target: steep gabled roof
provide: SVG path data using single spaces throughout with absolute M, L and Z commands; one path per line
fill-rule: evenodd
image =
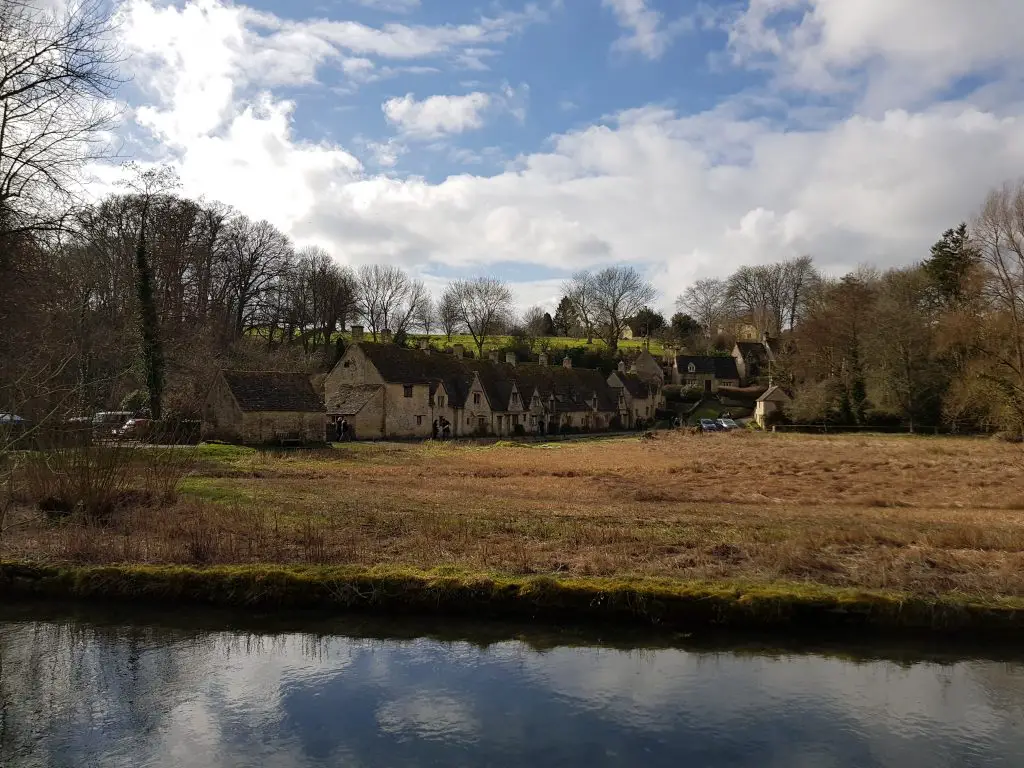
M 324 405 L 320 395 L 315 390 L 308 375 L 303 373 L 279 372 L 227 371 L 221 372 L 229 389 L 243 412 L 273 411 L 278 412 L 324 412 Z
M 783 399 L 787 400 L 791 399 L 787 393 L 778 386 L 773 385 L 766 390 L 758 399 L 758 402 L 765 401 L 770 401 L 781 395 Z
M 770 352 L 764 343 L 752 341 L 737 341 L 736 346 L 744 360 L 752 360 L 760 365 L 764 365 L 770 360 Z
M 614 373 L 622 383 L 624 388 L 633 398 L 644 399 L 650 397 L 652 388 L 649 383 L 640 376 L 636 374 L 618 371 Z
M 331 400 L 326 404 L 328 412 L 344 415 L 353 415 L 358 413 L 375 394 L 381 391 L 382 387 L 370 385 L 348 385 L 338 387 L 336 393 L 332 393 Z

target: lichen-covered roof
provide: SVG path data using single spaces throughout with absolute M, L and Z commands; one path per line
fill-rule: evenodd
M 335 392 L 331 393 L 330 400 L 326 403 L 327 411 L 332 414 L 345 415 L 356 415 L 376 393 L 380 392 L 382 388 L 378 386 L 366 385 L 347 385 L 338 387 Z
M 278 412 L 323 412 L 324 406 L 321 396 L 314 388 L 309 375 L 303 373 L 267 371 L 245 371 L 227 370 L 222 373 L 229 389 L 243 412 L 271 411 Z

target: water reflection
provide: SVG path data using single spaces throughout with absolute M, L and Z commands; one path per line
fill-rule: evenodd
M 391 639 L 296 633 L 277 634 L 23 618 L 0 621 L 0 766 L 195 766 L 456 765 L 601 766 L 605 765 L 854 766 L 976 766 L 1024 764 L 1024 665 L 1011 661 L 963 660 L 949 663 L 858 661 L 813 654 L 762 654 L 671 649 L 632 650 L 602 647 L 557 647 L 540 651 L 519 640 L 486 644 L 421 638 Z

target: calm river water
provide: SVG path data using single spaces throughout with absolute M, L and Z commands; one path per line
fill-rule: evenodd
M 285 627 L 189 617 L 132 619 L 0 610 L 0 766 L 197 766 L 531 766 L 780 766 L 888 766 L 1024 766 L 1024 662 L 934 655 L 917 661 L 904 650 L 865 656 L 862 651 L 772 651 L 755 647 L 641 648 L 564 635 L 516 637 L 508 632 L 403 625 L 389 629 L 363 623 L 303 624 Z

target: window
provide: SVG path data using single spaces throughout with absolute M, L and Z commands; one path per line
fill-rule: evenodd
M 409 398 L 413 398 L 413 385 L 403 385 L 403 391 L 404 397 Z
M 480 393 L 476 392 L 474 393 L 473 394 L 473 403 L 479 405 L 481 402 L 481 397 Z
M 445 407 L 445 397 L 443 396 L 439 396 L 438 395 L 437 400 L 438 407 L 442 407 L 441 408 Z
M 650 411 L 650 407 L 649 406 L 645 406 L 645 416 L 649 416 Z
M 519 417 L 518 415 L 514 415 L 511 417 L 512 421 L 512 425 L 514 426 L 518 426 L 519 424 Z
M 518 405 L 519 400 L 519 396 L 518 393 L 512 393 L 511 396 L 511 402 L 514 404 Z
M 694 363 L 690 363 L 688 366 L 688 372 L 692 374 L 696 372 L 696 367 Z
M 418 426 L 422 426 L 423 420 L 423 416 L 421 415 L 417 415 L 416 418 L 416 425 Z
M 478 420 L 478 427 L 482 430 L 486 429 L 486 418 L 484 417 L 479 417 Z

